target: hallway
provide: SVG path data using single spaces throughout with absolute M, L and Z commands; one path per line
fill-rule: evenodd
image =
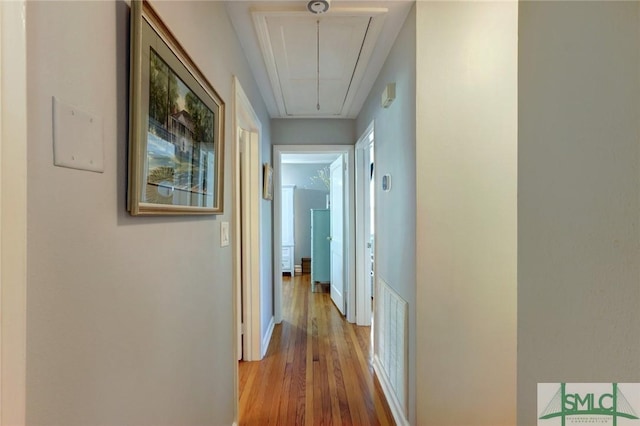
M 240 409 L 240 424 L 244 426 L 273 424 L 280 425 L 326 424 L 363 425 L 394 425 L 393 419 L 371 366 L 371 327 L 359 327 L 348 323 L 342 318 L 333 304 L 328 293 L 310 293 L 310 274 L 292 277 L 283 277 L 283 322 L 275 328 L 267 354 L 261 362 L 239 362 Z

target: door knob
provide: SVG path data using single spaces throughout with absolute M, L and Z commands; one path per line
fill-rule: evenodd
M 328 236 L 327 239 L 328 241 L 332 241 L 332 237 L 330 236 Z

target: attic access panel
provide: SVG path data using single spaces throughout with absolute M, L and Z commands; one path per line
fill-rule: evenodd
M 280 115 L 284 117 L 348 117 L 348 113 L 369 61 L 381 29 L 386 9 L 355 9 L 335 10 L 321 17 L 302 12 L 253 12 L 254 21 Z

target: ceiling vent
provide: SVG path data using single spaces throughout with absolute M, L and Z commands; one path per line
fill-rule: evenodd
M 320 14 L 324 13 L 328 11 L 330 6 L 331 0 L 312 0 L 307 3 L 307 8 L 311 13 L 316 14 Z

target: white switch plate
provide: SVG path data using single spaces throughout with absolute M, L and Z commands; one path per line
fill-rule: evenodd
M 229 222 L 221 222 L 220 236 L 221 240 L 220 243 L 222 248 L 229 245 Z
M 96 116 L 81 110 L 74 106 L 65 103 L 53 96 L 53 128 L 54 164 L 58 166 L 101 173 L 104 172 L 103 133 L 102 117 Z

